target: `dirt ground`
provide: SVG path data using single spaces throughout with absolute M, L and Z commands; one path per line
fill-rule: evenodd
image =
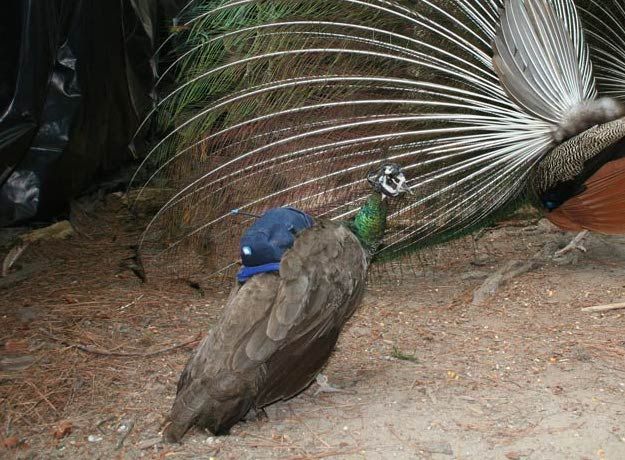
M 534 220 L 508 222 L 448 248 L 427 251 L 415 273 L 398 265 L 390 276 L 372 281 L 365 301 L 344 332 L 324 375 L 343 392 L 316 394 L 316 383 L 296 399 L 267 408 L 267 417 L 238 424 L 229 436 L 217 438 L 196 429 L 188 434 L 181 445 L 161 445 L 159 433 L 174 396 L 178 375 L 194 346 L 219 315 L 229 288 L 228 284 L 196 284 L 152 274 L 144 285 L 126 267 L 139 228 L 113 196 L 106 199 L 106 205 L 76 219 L 77 234 L 65 241 L 40 242 L 27 249 L 8 278 L 0 278 L 0 458 L 114 458 L 321 459 L 625 459 L 625 309 L 601 313 L 583 312 L 582 307 L 625 301 L 625 239 L 593 236 L 587 243 L 588 252 L 567 265 L 540 258 L 479 304 L 472 303 L 473 293 L 490 276 L 512 261 L 530 261 L 541 249 L 546 255 L 572 238 Z M 4 231 L 5 251 L 14 236 Z

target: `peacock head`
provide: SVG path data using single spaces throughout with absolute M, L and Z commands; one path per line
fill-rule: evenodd
M 371 172 L 367 177 L 368 181 L 375 190 L 386 197 L 397 197 L 406 193 L 413 194 L 410 188 L 407 184 L 406 178 L 400 166 L 394 163 L 384 163 L 376 170 Z

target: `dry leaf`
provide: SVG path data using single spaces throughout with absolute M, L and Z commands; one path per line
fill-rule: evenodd
M 18 340 L 10 339 L 5 342 L 5 350 L 10 353 L 18 353 L 28 351 L 29 346 L 28 345 L 28 341 L 24 340 Z
M 53 435 L 55 439 L 61 439 L 67 436 L 72 433 L 73 427 L 73 423 L 67 420 L 62 420 L 56 427 L 53 432 Z
M 552 390 L 553 394 L 558 395 L 562 394 L 564 391 L 563 387 L 559 385 L 557 385 L 552 388 Z
M 16 437 L 10 437 L 2 440 L 2 446 L 6 449 L 14 449 L 18 447 L 20 443 L 18 438 Z

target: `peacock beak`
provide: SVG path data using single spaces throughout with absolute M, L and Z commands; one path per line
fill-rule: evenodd
M 407 193 L 411 195 L 414 195 L 414 193 L 409 185 L 405 182 L 399 184 L 398 191 L 402 193 Z

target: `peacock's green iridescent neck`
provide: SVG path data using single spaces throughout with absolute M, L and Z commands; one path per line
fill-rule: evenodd
M 386 227 L 386 222 L 388 206 L 380 193 L 373 193 L 351 222 L 349 224 L 350 228 L 370 255 L 376 251 L 384 235 Z

